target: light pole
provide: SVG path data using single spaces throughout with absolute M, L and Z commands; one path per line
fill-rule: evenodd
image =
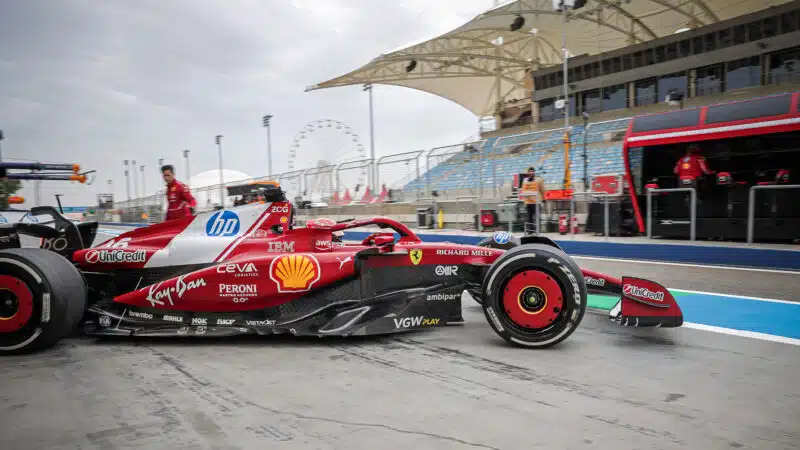
M 133 160 L 131 165 L 133 181 L 133 186 L 134 196 L 138 199 L 139 195 L 138 182 L 138 178 L 136 169 L 137 165 L 135 160 Z M 138 204 L 138 200 L 136 203 Z
M 190 166 L 189 159 L 190 151 L 189 149 L 185 149 L 184 151 L 183 149 L 183 155 L 185 162 L 185 166 L 186 174 L 185 174 L 187 186 L 191 188 L 190 181 Z
M 568 81 L 568 60 L 567 37 L 567 15 L 569 9 L 575 10 L 585 6 L 587 0 L 560 0 L 558 8 L 562 16 L 562 48 L 563 70 L 564 121 L 564 151 L 565 149 L 564 161 L 565 167 L 563 185 L 563 189 L 567 190 L 571 188 L 570 148 L 571 147 L 569 125 L 570 127 L 569 106 Z
M 567 13 L 568 7 L 565 0 L 562 0 L 560 4 L 562 15 L 562 48 L 563 70 L 563 85 L 564 107 L 564 148 L 565 152 L 564 157 L 565 170 L 563 184 L 563 189 L 571 189 L 570 153 L 569 108 L 568 81 L 568 60 L 567 37 Z
M 4 139 L 4 134 L 2 130 L 0 130 L 0 161 L 2 161 L 2 142 Z
M 219 164 L 219 173 L 220 183 L 219 188 L 220 202 L 220 206 L 224 207 L 224 200 L 223 191 L 224 189 L 223 172 L 222 143 L 223 135 L 218 135 L 215 137 L 215 141 L 218 148 Z
M 367 91 L 369 94 L 369 115 L 370 137 L 370 156 L 371 160 L 370 167 L 371 167 L 370 180 L 368 185 L 371 186 L 371 190 L 373 194 L 378 187 L 374 185 L 376 180 L 376 174 L 378 169 L 375 163 L 374 132 L 373 107 L 372 84 L 365 84 L 363 87 L 363 91 Z
M 146 207 L 146 181 L 145 166 L 143 163 L 140 167 L 141 176 L 142 190 L 141 203 L 143 207 Z
M 587 147 L 588 128 L 589 114 L 586 110 L 582 114 L 584 126 L 583 133 L 583 165 L 584 181 L 583 179 L 584 186 L 583 191 L 585 192 L 589 190 L 588 185 L 589 187 L 588 180 L 589 179 L 588 172 Z
M 270 115 L 265 115 L 262 119 L 262 124 L 266 131 L 267 146 L 268 160 L 268 177 L 271 177 L 272 173 L 273 173 L 272 168 L 271 140 L 270 120 L 274 116 Z
M 129 164 L 129 160 L 125 159 L 127 160 L 124 160 L 125 170 L 124 175 L 125 173 L 125 178 L 126 182 L 125 184 L 126 188 L 126 192 L 128 207 L 130 207 L 131 197 L 130 185 Z

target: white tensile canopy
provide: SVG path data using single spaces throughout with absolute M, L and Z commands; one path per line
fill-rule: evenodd
M 526 74 L 530 70 L 562 63 L 562 14 L 554 9 L 553 0 L 516 0 L 502 4 L 479 15 L 464 25 L 432 39 L 381 55 L 354 71 L 307 88 L 311 90 L 359 84 L 381 84 L 403 86 L 435 94 L 460 104 L 478 116 L 493 116 L 504 101 L 527 99 L 531 87 Z M 568 12 L 567 33 L 567 47 L 570 55 L 596 54 L 670 35 L 680 30 L 688 30 L 786 3 L 793 0 L 589 0 L 584 7 Z M 517 16 L 524 17 L 524 25 L 518 31 L 510 31 L 510 26 Z

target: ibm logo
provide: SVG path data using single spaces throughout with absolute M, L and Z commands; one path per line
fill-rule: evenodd
M 240 221 L 237 214 L 231 211 L 223 210 L 224 211 L 219 211 L 211 216 L 206 225 L 206 234 L 209 236 L 223 237 L 228 236 L 232 236 L 238 234 L 240 230 Z

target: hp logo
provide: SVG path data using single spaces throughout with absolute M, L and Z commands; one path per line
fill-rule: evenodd
M 506 232 L 496 232 L 493 237 L 494 241 L 498 244 L 505 244 L 509 242 L 511 238 L 511 237 L 510 233 Z
M 232 236 L 238 234 L 240 230 L 240 221 L 237 214 L 231 211 L 225 210 L 217 212 L 211 216 L 206 225 L 206 235 L 211 236 L 219 237 Z

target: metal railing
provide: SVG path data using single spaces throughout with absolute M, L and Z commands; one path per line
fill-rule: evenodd
M 753 243 L 754 235 L 755 207 L 755 194 L 757 190 L 771 190 L 792 189 L 796 189 L 800 188 L 800 185 L 762 185 L 758 186 L 752 186 L 749 190 L 748 212 L 747 225 L 747 243 Z
M 690 241 L 696 241 L 696 226 L 697 204 L 697 192 L 695 188 L 672 188 L 668 189 L 648 188 L 646 196 L 647 202 L 646 230 L 648 239 L 652 239 L 652 217 L 653 213 L 652 202 L 652 192 L 688 192 L 691 194 L 690 207 Z
M 459 196 L 455 198 L 456 205 L 456 209 L 458 210 L 462 200 L 472 200 L 477 206 L 478 210 L 475 216 L 479 218 L 480 213 L 479 198 L 476 196 Z M 459 210 L 465 215 L 466 223 L 469 224 L 471 221 L 468 220 L 469 216 L 466 212 L 467 208 L 466 207 Z M 477 227 L 479 231 L 483 231 L 481 222 L 478 219 Z M 467 224 L 467 228 L 470 226 Z
M 431 172 L 433 168 L 446 163 L 457 154 L 470 154 L 467 148 L 472 148 L 478 153 L 482 152 L 486 141 L 480 140 L 452 145 L 437 147 L 428 151 L 425 156 L 426 163 L 425 184 L 425 195 L 430 196 L 432 191 L 431 184 Z M 465 164 L 471 161 L 473 157 L 471 155 L 466 158 L 452 164 L 453 170 L 457 167 Z M 435 165 L 431 164 L 431 158 L 445 158 Z
M 416 179 L 419 179 L 421 175 L 420 164 L 420 158 L 425 152 L 425 150 L 418 150 L 416 151 L 404 152 L 385 156 L 378 158 L 375 171 L 376 175 L 376 184 L 375 189 L 381 189 L 380 180 L 381 180 L 380 171 L 381 166 L 396 164 L 405 162 L 405 163 L 409 164 L 413 161 L 415 165 L 415 171 Z M 417 183 L 417 187 L 416 191 L 419 195 L 421 191 L 421 183 Z
M 610 194 L 603 192 L 597 192 L 588 191 L 584 192 L 573 192 L 573 193 L 570 199 L 570 213 L 568 226 L 570 235 L 573 240 L 575 239 L 575 234 L 571 224 L 572 217 L 575 217 L 575 197 L 589 197 L 594 199 L 602 197 L 604 205 L 604 237 L 607 242 L 610 235 L 609 203 L 609 198 L 621 198 L 622 194 Z
M 540 232 L 541 202 L 539 200 L 539 192 L 533 192 L 531 193 L 521 193 L 517 195 L 524 202 L 524 198 L 534 197 L 535 201 L 534 224 L 533 230 L 535 235 L 539 236 Z M 526 236 L 529 234 L 527 204 L 525 204 L 525 216 L 523 222 L 523 232 Z M 511 224 L 509 221 L 509 230 L 511 230 Z

